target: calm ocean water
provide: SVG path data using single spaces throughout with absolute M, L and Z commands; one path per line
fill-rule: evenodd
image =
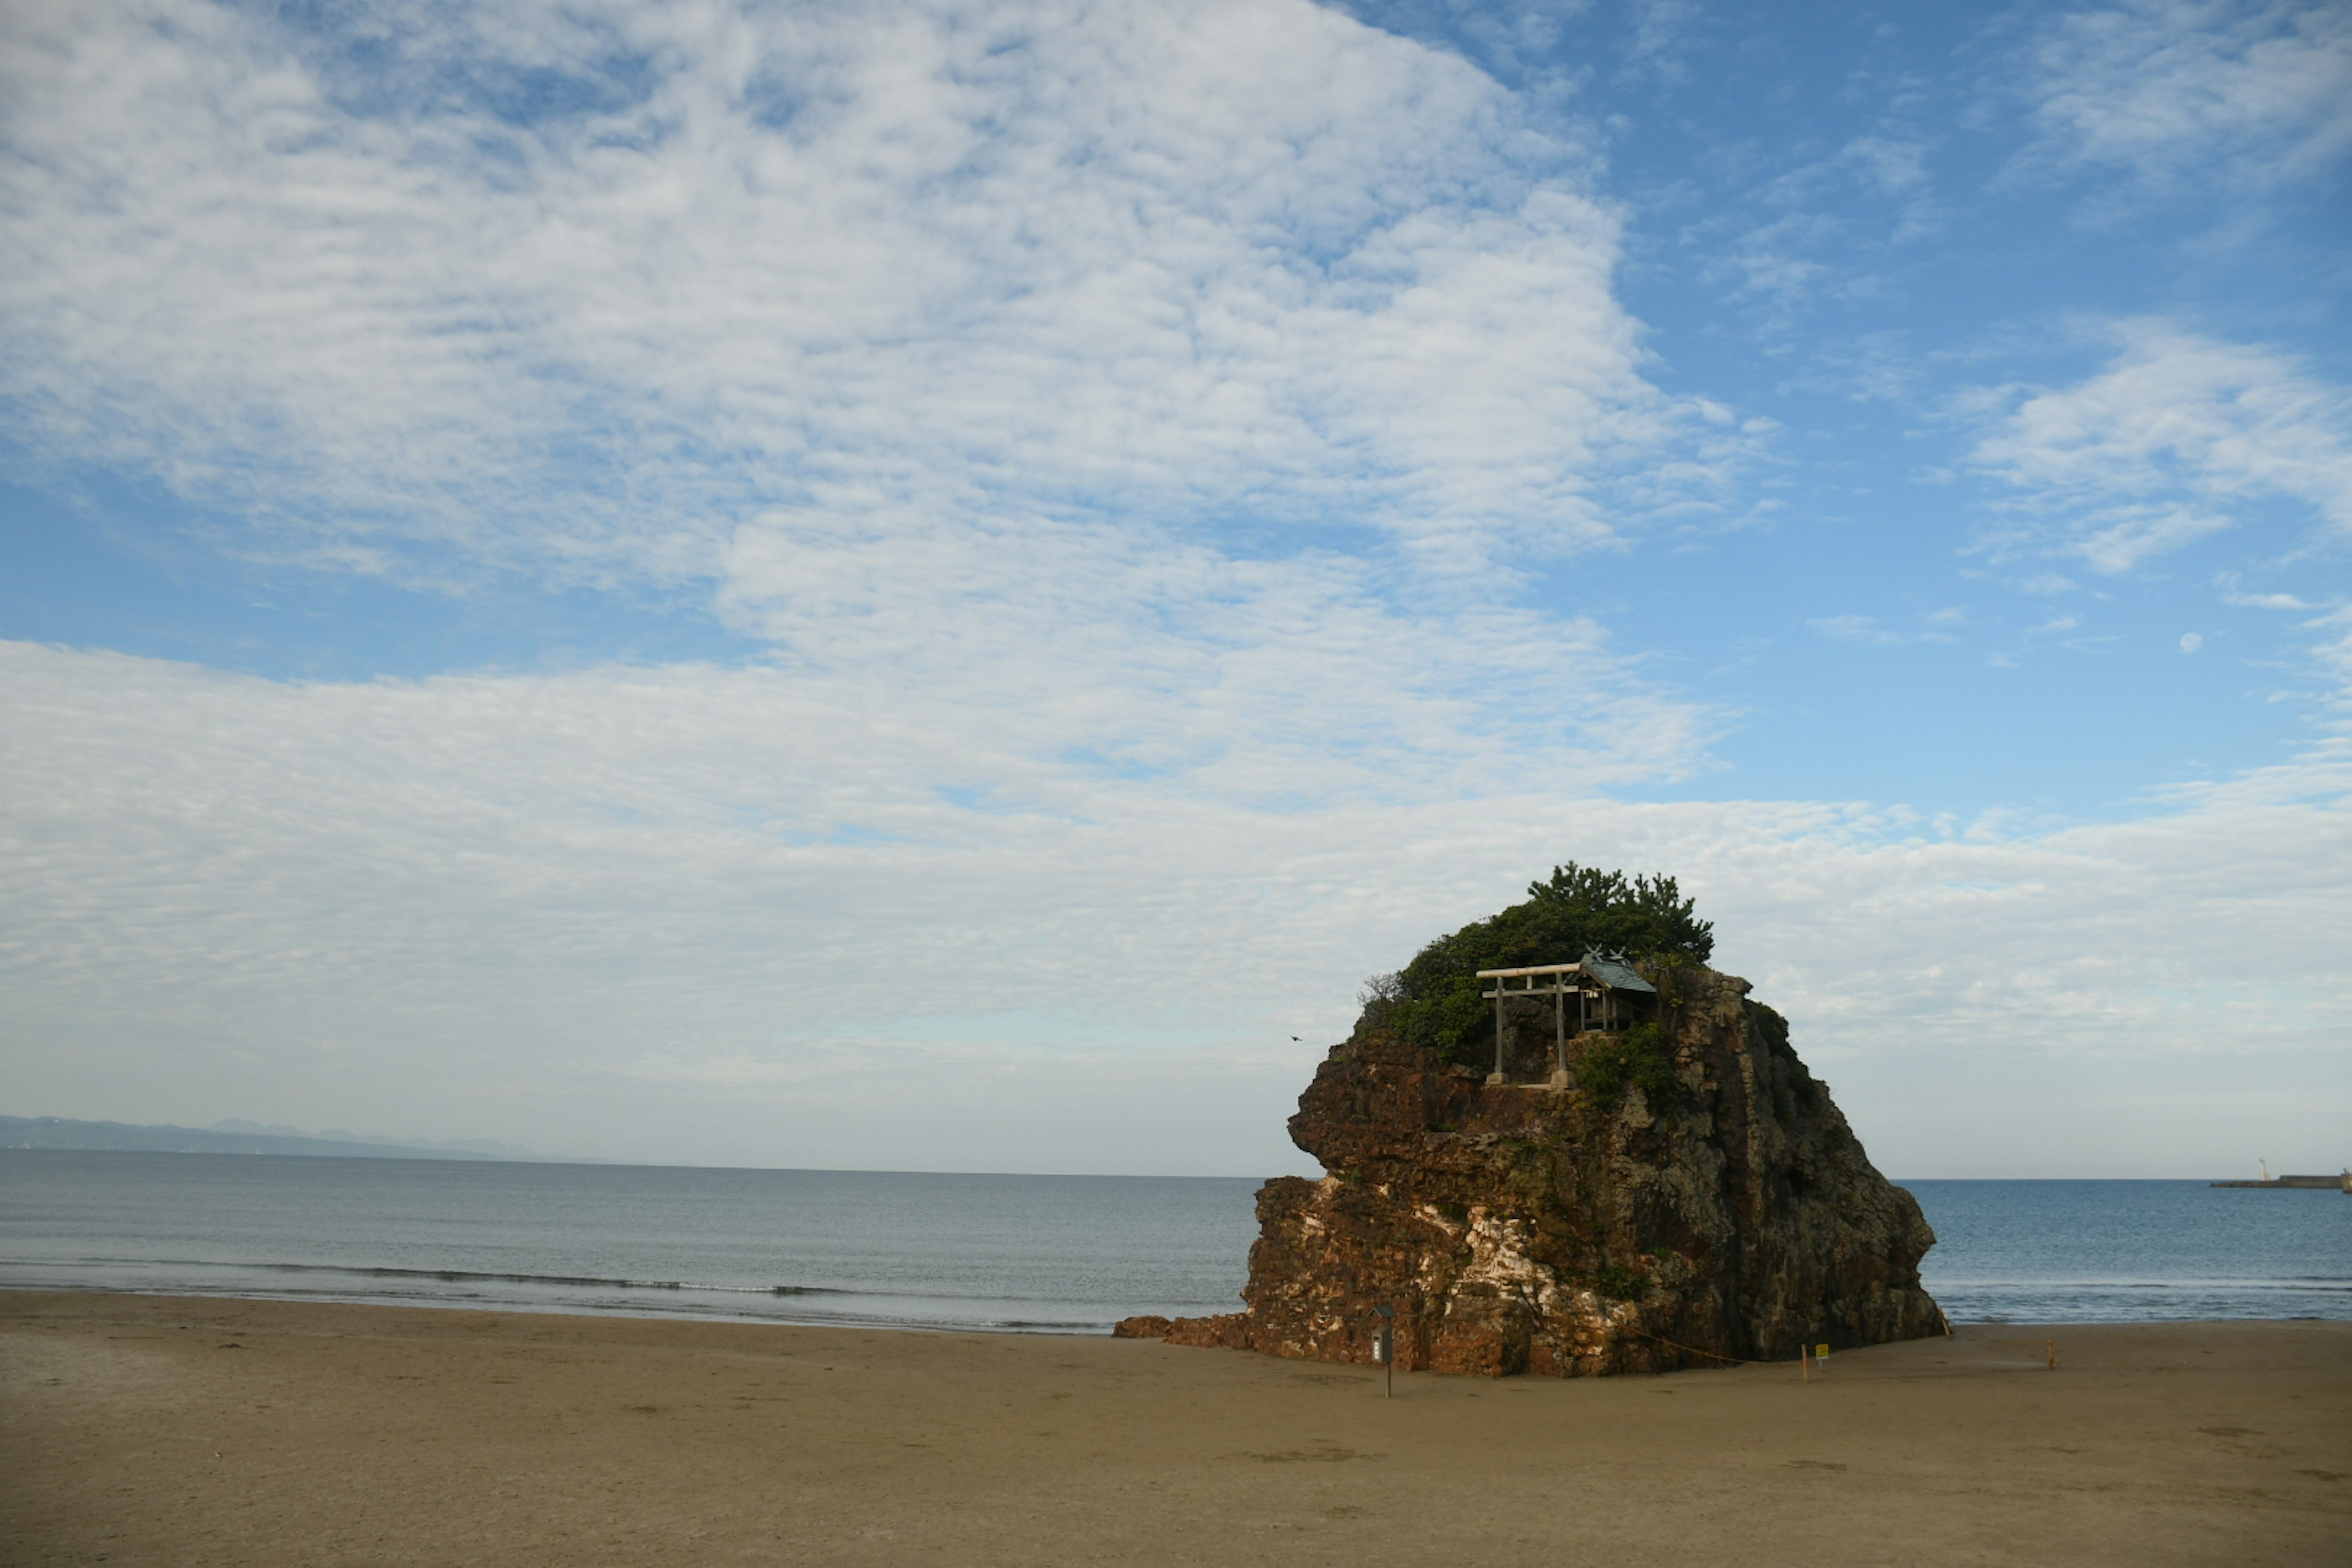
M 1234 1307 L 1255 1228 L 1252 1179 L 1012 1176 L 520 1164 L 227 1155 L 0 1151 L 0 1287 L 85 1289 L 1002 1331 L 1100 1331 L 1129 1313 L 1194 1314 Z M 1941 1237 L 1926 1268 L 1928 1286 L 1956 1321 L 2074 1321 L 2303 1316 L 2352 1319 L 2352 1198 L 2333 1192 L 2216 1190 L 2196 1182 L 1908 1182 Z

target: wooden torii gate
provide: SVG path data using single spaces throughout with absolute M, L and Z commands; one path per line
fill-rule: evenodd
M 1566 1002 L 1572 994 L 1578 1002 L 1577 1035 L 1597 1025 L 1603 1030 L 1614 1029 L 1626 1020 L 1614 994 L 1620 990 L 1654 993 L 1654 988 L 1622 961 L 1588 955 L 1585 959 L 1567 963 L 1477 971 L 1476 978 L 1494 983 L 1482 995 L 1494 1001 L 1496 1009 L 1496 1058 L 1488 1084 L 1504 1083 L 1504 1021 L 1506 999 L 1551 997 L 1555 1015 L 1555 1086 L 1567 1082 L 1565 1046 L 1569 1034 Z

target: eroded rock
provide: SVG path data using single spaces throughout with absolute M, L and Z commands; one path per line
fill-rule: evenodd
M 1661 1045 L 1673 1058 L 1671 1087 L 1575 1087 L 1580 1058 L 1610 1041 L 1591 1034 L 1568 1043 L 1568 1086 L 1559 1085 L 1549 1016 L 1505 1030 L 1516 1080 L 1496 1085 L 1381 1026 L 1375 1007 L 1319 1068 L 1289 1125 L 1295 1142 L 1331 1173 L 1320 1181 L 1279 1177 L 1262 1188 L 1244 1312 L 1169 1322 L 1167 1341 L 1334 1362 L 1371 1362 L 1378 1304 L 1394 1307 L 1397 1365 L 1459 1373 L 1582 1375 L 1790 1359 L 1805 1342 L 1850 1347 L 1939 1332 L 1943 1317 L 1920 1285 L 1917 1263 L 1935 1240 L 1915 1201 L 1875 1171 L 1823 1086 L 1795 1056 L 1778 1014 L 1748 1000 L 1748 982 L 1688 964 L 1662 974 Z M 1133 1319 L 1118 1331 L 1142 1335 L 1159 1328 Z

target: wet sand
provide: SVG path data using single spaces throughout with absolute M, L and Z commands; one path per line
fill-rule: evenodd
M 2352 1322 L 1966 1329 L 1957 1337 L 1838 1354 L 1810 1386 L 1792 1364 L 1581 1382 L 1401 1377 L 1386 1400 L 1378 1372 L 1110 1339 L 908 1333 L 312 1304 L 0 1291 L 0 1562 L 188 1564 L 781 1563 L 1451 1564 L 2352 1563 Z M 2062 1367 L 2047 1371 L 2040 1342 L 2053 1332 Z

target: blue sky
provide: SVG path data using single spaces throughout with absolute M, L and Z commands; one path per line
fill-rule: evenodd
M 1676 871 L 1719 921 L 1722 962 L 1790 1014 L 1884 1166 L 1909 1175 L 2168 1173 L 2352 1157 L 2352 996 L 2330 933 L 2352 928 L 2345 718 L 2351 646 L 2351 21 L 2332 5 L 1843 6 L 1549 5 L 226 6 L 149 3 L 12 10 L 0 53 L 0 649 L 11 663 L 1 946 L 19 1112 L 338 1124 L 635 1157 L 798 1164 L 1240 1172 L 1296 1167 L 1279 1123 L 1358 984 L 1565 858 Z

